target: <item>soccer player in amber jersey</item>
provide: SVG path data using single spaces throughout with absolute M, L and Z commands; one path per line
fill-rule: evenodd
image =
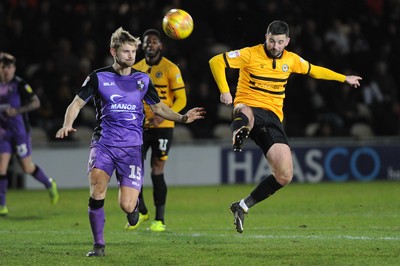
M 282 123 L 284 116 L 282 112 L 285 95 L 285 89 L 290 73 L 304 74 L 317 79 L 332 80 L 340 82 L 347 82 L 350 86 L 358 87 L 362 78 L 358 76 L 346 76 L 323 67 L 314 65 L 305 60 L 295 53 L 285 50 L 290 41 L 288 24 L 282 21 L 274 21 L 268 25 L 265 37 L 265 43 L 217 55 L 212 58 L 209 62 L 212 74 L 221 93 L 220 98 L 221 102 L 227 105 L 234 104 L 233 119 L 231 126 L 233 134 L 233 150 L 237 152 L 242 151 L 243 140 L 249 137 L 261 148 L 271 168 L 272 174 L 263 178 L 253 191 L 246 198 L 231 204 L 230 209 L 234 216 L 234 223 L 238 232 L 243 233 L 244 214 L 254 205 L 266 199 L 291 181 L 293 176 L 293 166 L 291 152 L 286 135 L 283 129 Z M 227 82 L 225 72 L 226 67 L 239 69 L 239 78 L 234 103 Z
M 119 28 L 111 35 L 110 52 L 115 61 L 112 65 L 93 71 L 86 79 L 74 99 L 68 107 L 66 111 L 63 127 L 56 134 L 56 138 L 63 138 L 74 132 L 73 123 L 81 110 L 89 100 L 93 99 L 96 111 L 97 126 L 94 130 L 90 150 L 88 165 L 88 170 L 90 189 L 90 193 L 88 213 L 94 241 L 93 250 L 88 252 L 86 256 L 105 256 L 105 243 L 103 234 L 105 221 L 104 203 L 109 182 L 112 175 L 115 170 L 119 189 L 118 198 L 120 207 L 127 215 L 128 224 L 134 225 L 138 222 L 139 216 L 137 205 L 138 197 L 143 181 L 142 152 L 141 147 L 143 143 L 142 135 L 144 114 L 143 113 L 143 101 L 150 105 L 151 110 L 156 114 L 162 117 L 176 122 L 189 123 L 204 117 L 204 108 L 192 108 L 184 115 L 179 114 L 160 101 L 156 91 L 148 75 L 132 68 L 135 61 L 136 53 L 140 40 L 121 28 Z
M 151 149 L 151 156 L 150 160 L 151 172 L 151 178 L 153 186 L 153 199 L 155 207 L 155 219 L 150 226 L 151 231 L 166 231 L 164 216 L 167 193 L 167 187 L 164 175 L 164 170 L 173 138 L 173 129 L 175 124 L 173 121 L 167 120 L 153 113 L 148 105 L 144 103 L 145 117 L 143 140 L 143 154 L 145 158 L 148 150 Z M 133 66 L 136 69 L 148 73 L 161 100 L 175 112 L 181 111 L 186 105 L 187 100 L 186 97 L 185 85 L 179 67 L 162 55 L 162 46 L 160 32 L 154 29 L 147 29 L 143 35 L 143 42 L 142 47 L 146 57 Z M 140 223 L 149 219 L 149 214 L 143 196 L 143 189 L 139 196 L 139 222 L 134 226 L 125 226 L 129 230 L 135 230 L 140 224 Z
M 7 172 L 11 157 L 14 153 L 16 155 L 23 171 L 28 174 L 32 175 L 36 180 L 43 184 L 48 191 L 50 196 L 51 203 L 56 204 L 59 199 L 56 182 L 47 176 L 45 172 L 37 165 L 32 160 L 31 130 L 28 113 L 40 107 L 40 100 L 29 84 L 19 76 L 15 75 L 16 71 L 16 59 L 13 55 L 4 52 L 0 54 L 0 216 L 5 216 L 9 213 L 6 203 L 6 195 L 8 184 Z

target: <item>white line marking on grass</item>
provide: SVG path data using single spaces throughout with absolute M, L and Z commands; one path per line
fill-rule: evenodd
M 36 231 L 30 230 L 19 230 L 14 229 L 10 230 L 0 230 L 0 234 L 13 234 L 17 235 L 32 234 L 40 234 L 38 235 L 47 234 L 66 235 L 81 235 L 82 233 L 82 231 L 70 230 L 61 230 L 57 231 L 53 230 L 44 230 L 46 231 L 40 230 L 34 230 Z
M 330 236 L 313 236 L 295 235 L 291 236 L 277 235 L 255 235 L 237 234 L 233 236 L 232 235 L 220 234 L 219 235 L 215 234 L 199 233 L 196 233 L 192 234 L 188 234 L 194 237 L 200 237 L 204 236 L 211 237 L 209 236 L 228 237 L 237 237 L 246 238 L 269 239 L 314 239 L 329 240 L 338 239 L 361 240 L 365 240 L 369 241 L 373 240 L 392 241 L 400 241 L 400 237 L 377 237 L 357 236 L 343 235 L 328 237 Z M 184 236 L 186 234 L 176 233 L 176 235 L 180 235 Z
M 329 237 L 325 236 L 298 236 L 300 235 L 292 236 L 280 236 L 266 235 L 268 236 L 260 235 L 254 235 L 249 237 L 260 238 L 290 238 L 297 239 L 295 238 L 310 239 L 320 239 L 324 240 L 333 239 L 341 239 L 360 240 L 380 240 L 399 241 L 400 237 L 376 237 L 356 236 L 351 236 L 347 235 L 339 236 L 341 235 Z
M 311 235 L 313 236 L 307 235 L 261 235 L 247 234 L 245 233 L 241 234 L 237 233 L 227 234 L 218 234 L 210 233 L 196 232 L 186 233 L 169 231 L 170 235 L 180 236 L 185 237 L 197 237 L 195 238 L 204 237 L 230 237 L 246 238 L 269 239 L 313 239 L 326 240 L 345 239 L 352 240 L 381 241 L 400 241 L 400 237 L 392 237 L 388 236 L 376 237 L 358 236 L 344 235 L 331 236 Z M 28 234 L 32 235 L 37 234 L 46 234 L 69 235 L 75 235 L 82 234 L 82 232 L 73 231 L 69 230 L 56 231 L 52 230 L 40 231 L 42 230 L 34 231 L 31 230 L 27 231 L 20 231 L 0 230 L 0 234 L 14 234 L 21 235 Z

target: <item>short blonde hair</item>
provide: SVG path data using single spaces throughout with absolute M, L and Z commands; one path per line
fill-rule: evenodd
M 140 39 L 141 38 L 132 36 L 129 32 L 120 27 L 112 34 L 110 44 L 110 48 L 116 49 L 116 50 L 120 47 L 125 43 L 130 43 L 132 44 L 137 48 L 141 43 Z

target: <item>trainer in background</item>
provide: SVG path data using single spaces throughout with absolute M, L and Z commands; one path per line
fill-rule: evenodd
M 167 187 L 164 175 L 164 170 L 173 138 L 173 129 L 175 125 L 174 121 L 166 120 L 152 112 L 149 106 L 145 103 L 144 108 L 145 112 L 143 154 L 145 159 L 147 151 L 151 148 L 151 156 L 150 160 L 151 170 L 151 178 L 153 186 L 153 197 L 155 208 L 155 219 L 150 226 L 150 231 L 165 231 L 165 207 L 167 195 Z M 154 29 L 149 29 L 144 32 L 142 48 L 146 57 L 133 66 L 136 69 L 148 73 L 154 85 L 161 100 L 169 107 L 176 112 L 180 112 L 186 105 L 187 100 L 186 97 L 185 85 L 179 67 L 162 55 L 162 45 L 160 33 Z M 143 196 L 143 187 L 139 197 L 139 222 L 134 226 L 127 225 L 127 230 L 134 230 L 144 221 L 149 220 L 149 214 Z
M 254 205 L 266 199 L 284 186 L 291 182 L 293 175 L 293 165 L 291 151 L 282 123 L 284 118 L 283 111 L 286 84 L 291 73 L 303 74 L 318 79 L 331 80 L 348 83 L 351 87 L 359 87 L 362 78 L 358 76 L 346 76 L 325 68 L 311 64 L 296 54 L 285 50 L 290 41 L 288 23 L 281 21 L 274 21 L 268 26 L 265 36 L 265 43 L 217 55 L 209 61 L 212 74 L 220 91 L 220 101 L 227 105 L 232 104 L 233 100 L 226 78 L 225 69 L 229 68 L 240 69 L 238 83 L 234 102 L 233 119 L 231 126 L 233 134 L 233 151 L 238 152 L 242 151 L 243 140 L 250 137 L 262 150 L 270 167 L 272 174 L 263 178 L 255 189 L 246 198 L 231 204 L 230 209 L 234 216 L 234 223 L 238 232 L 243 233 L 244 214 Z
M 49 193 L 52 204 L 56 204 L 59 199 L 56 182 L 51 178 L 49 178 L 39 166 L 32 162 L 31 127 L 29 121 L 28 112 L 36 109 L 40 107 L 40 101 L 38 97 L 27 82 L 21 78 L 15 75 L 16 69 L 16 59 L 13 55 L 6 53 L 1 53 L 0 56 L 0 215 L 4 216 L 8 214 L 8 209 L 6 203 L 6 195 L 8 184 L 7 170 L 12 156 L 14 152 L 24 172 L 31 175 L 45 186 Z
M 137 225 L 139 214 L 137 205 L 139 192 L 142 186 L 144 173 L 142 151 L 143 137 L 142 133 L 143 129 L 142 125 L 144 117 L 143 108 L 143 101 L 150 105 L 153 112 L 167 119 L 183 123 L 189 123 L 204 117 L 205 112 L 203 108 L 193 108 L 184 115 L 175 112 L 162 102 L 160 100 L 149 76 L 132 68 L 138 47 L 141 43 L 139 38 L 133 37 L 129 32 L 119 28 L 112 34 L 110 42 L 110 53 L 114 60 L 113 64 L 96 70 L 89 74 L 66 111 L 63 127 L 56 134 L 56 138 L 63 138 L 76 131 L 73 124 L 81 110 L 92 98 L 95 105 L 97 125 L 92 136 L 88 166 L 88 172 L 90 191 L 88 214 L 94 240 L 93 249 L 86 254 L 90 257 L 105 256 L 105 242 L 104 237 L 105 215 L 104 205 L 108 187 L 111 177 L 115 171 L 119 191 L 118 198 L 120 207 L 127 215 L 127 219 L 130 226 Z

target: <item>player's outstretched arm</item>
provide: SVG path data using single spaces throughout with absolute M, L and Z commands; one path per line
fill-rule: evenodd
M 203 119 L 206 113 L 203 107 L 196 107 L 191 109 L 184 115 L 182 115 L 174 111 L 162 102 L 152 105 L 150 105 L 150 107 L 155 114 L 169 120 L 181 123 L 190 123 L 194 121 L 199 119 Z
M 64 120 L 63 127 L 58 130 L 56 134 L 56 138 L 61 138 L 68 137 L 69 133 L 77 131 L 75 130 L 77 129 L 73 128 L 73 123 L 77 117 L 80 111 L 84 106 L 87 103 L 78 96 L 75 96 L 74 100 L 71 103 L 68 107 L 66 111 Z
M 310 76 L 317 79 L 333 80 L 341 82 L 346 82 L 351 86 L 356 88 L 360 86 L 360 82 L 362 79 L 361 77 L 353 75 L 346 76 L 340 73 L 338 73 L 334 71 L 327 68 L 311 64 L 309 75 Z

